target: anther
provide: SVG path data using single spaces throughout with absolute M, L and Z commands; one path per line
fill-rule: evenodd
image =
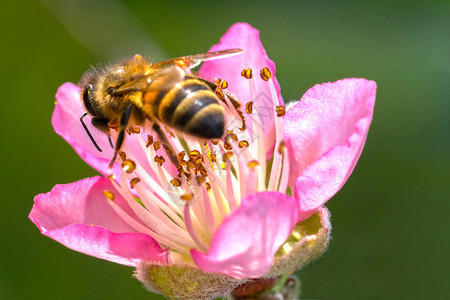
M 211 190 L 211 185 L 208 181 L 207 183 L 206 181 L 205 186 L 207 190 L 207 191 Z
M 254 160 L 251 161 L 247 164 L 249 168 L 254 168 L 259 165 L 258 161 Z
M 126 160 L 126 153 L 122 151 L 119 152 L 119 156 L 123 162 L 124 161 Z
M 215 145 L 217 145 L 219 142 L 219 140 L 211 140 L 211 143 Z
M 180 196 L 180 199 L 184 201 L 188 201 L 193 199 L 193 194 L 184 194 Z
M 181 180 L 179 178 L 175 178 L 170 181 L 170 183 L 175 187 L 177 187 L 181 186 Z
M 242 76 L 247 79 L 251 79 L 253 75 L 252 74 L 252 70 L 251 68 L 248 68 L 244 69 L 241 73 Z
M 137 178 L 133 178 L 130 182 L 130 187 L 133 188 L 134 188 L 136 184 L 140 182 L 140 179 L 136 177 Z
M 262 70 L 261 68 L 260 74 L 261 78 L 265 81 L 267 81 L 271 78 L 271 74 L 270 70 L 266 67 L 265 66 Z
M 245 106 L 245 110 L 247 114 L 251 114 L 253 110 L 253 103 L 254 102 L 250 101 L 248 102 L 247 102 Z
M 124 160 L 121 165 L 123 170 L 128 173 L 132 173 L 135 169 L 136 168 L 136 164 L 131 160 Z
M 216 156 L 215 152 L 212 152 L 210 155 L 210 159 L 212 163 L 213 161 L 213 164 L 216 160 Z
M 202 155 L 198 156 L 195 160 L 195 164 L 201 164 L 203 161 L 203 156 Z
M 223 156 L 223 161 L 226 162 L 228 161 L 231 156 L 233 156 L 233 152 L 226 152 Z
M 229 86 L 228 85 L 227 81 L 221 79 L 217 79 L 216 82 L 217 85 L 221 87 L 219 88 L 225 89 Z
M 141 131 L 140 127 L 133 127 L 130 129 L 131 133 L 138 134 L 141 132 Z
M 162 156 L 155 156 L 154 161 L 160 165 L 161 167 L 162 165 L 165 161 L 164 157 Z
M 244 140 L 243 140 L 239 142 L 238 147 L 241 148 L 245 147 L 249 147 L 249 145 L 248 141 Z
M 285 147 L 285 141 L 281 141 L 278 148 L 278 151 L 281 155 Z
M 108 190 L 104 190 L 102 193 L 106 198 L 112 201 L 114 201 L 115 195 L 114 197 L 114 193 Z
M 193 150 L 189 152 L 189 158 L 195 160 L 200 154 L 201 153 L 197 150 Z
M 199 185 L 200 185 L 206 181 L 205 177 L 201 176 L 196 176 L 196 180 Z
M 224 100 L 225 100 L 225 97 L 223 92 L 221 88 L 219 87 L 218 86 L 215 90 L 215 93 L 219 99 Z
M 276 108 L 277 116 L 280 117 L 284 115 L 285 113 L 285 107 L 283 106 L 277 106 Z
M 108 175 L 107 179 L 112 180 L 116 179 L 115 178 L 115 175 L 113 174 L 109 174 L 111 175 Z
M 149 135 L 148 136 L 148 140 L 147 138 L 146 146 L 147 148 L 153 144 L 154 140 L 153 136 Z
M 154 146 L 154 150 L 156 151 L 160 149 L 162 143 L 160 142 L 162 141 L 155 141 L 153 145 Z

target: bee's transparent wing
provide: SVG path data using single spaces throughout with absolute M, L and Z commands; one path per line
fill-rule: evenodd
M 167 65 L 174 64 L 184 69 L 191 69 L 196 67 L 204 61 L 212 60 L 216 59 L 220 59 L 232 56 L 237 55 L 245 51 L 241 49 L 228 49 L 226 50 L 218 51 L 205 53 L 186 56 L 176 58 L 156 63 L 152 66 L 156 68 Z
M 174 64 L 160 67 L 152 74 L 139 76 L 122 85 L 112 92 L 117 95 L 133 92 L 141 91 L 146 92 L 154 90 L 161 91 L 168 90 L 178 83 L 183 81 L 185 77 L 185 71 L 177 65 Z

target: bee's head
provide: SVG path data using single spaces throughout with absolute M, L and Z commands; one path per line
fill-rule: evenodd
M 80 88 L 80 97 L 84 106 L 86 110 L 91 116 L 96 117 L 100 117 L 99 108 L 99 104 L 97 99 L 96 90 L 97 82 L 99 77 L 99 73 L 97 69 L 92 66 L 88 71 L 84 73 L 79 82 L 78 85 Z

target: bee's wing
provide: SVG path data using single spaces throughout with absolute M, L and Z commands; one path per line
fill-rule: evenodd
M 178 83 L 183 81 L 185 77 L 185 73 L 183 69 L 178 66 L 174 64 L 170 65 L 169 64 L 166 66 L 161 66 L 153 73 L 146 75 L 137 76 L 126 83 L 117 88 L 113 93 L 118 95 L 131 92 L 141 91 L 162 90 L 168 90 Z
M 197 67 L 201 62 L 211 60 L 224 58 L 232 56 L 237 55 L 245 51 L 241 49 L 228 49 L 226 50 L 218 51 L 205 53 L 186 56 L 176 58 L 156 63 L 152 66 L 157 68 L 165 65 L 174 64 L 184 69 L 191 69 Z

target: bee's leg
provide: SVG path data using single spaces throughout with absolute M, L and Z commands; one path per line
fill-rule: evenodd
M 175 152 L 170 145 L 170 143 L 158 124 L 154 123 L 152 127 L 152 128 L 158 135 L 159 139 L 160 139 L 165 150 L 171 162 L 176 166 L 177 170 L 180 166 L 178 159 L 176 156 Z
M 126 110 L 122 115 L 120 120 L 119 129 L 119 133 L 116 141 L 114 155 L 109 165 L 109 168 L 113 168 L 112 167 L 115 161 L 119 151 L 124 141 L 126 129 L 132 113 L 133 107 L 133 105 L 129 105 Z
M 91 141 L 99 152 L 102 152 L 102 150 L 98 145 L 94 139 L 86 125 L 83 120 L 83 119 L 87 114 L 87 112 L 85 112 L 80 118 L 80 120 L 84 129 L 86 132 Z M 95 127 L 94 120 L 97 118 L 93 118 L 92 121 L 92 122 Z

